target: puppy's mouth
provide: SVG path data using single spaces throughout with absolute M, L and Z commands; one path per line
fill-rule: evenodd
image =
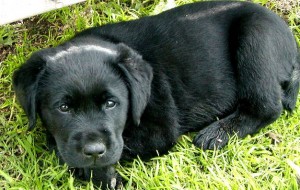
M 96 166 L 95 167 L 97 166 L 97 162 L 99 162 L 100 161 L 101 163 L 101 158 L 105 155 L 96 155 L 92 157 L 93 161 L 92 166 Z
M 100 167 L 104 167 L 108 165 L 112 165 L 116 163 L 119 160 L 120 156 L 115 152 L 114 152 L 110 154 L 109 153 L 102 155 L 95 155 L 91 157 L 82 156 L 82 164 L 76 163 L 79 165 L 76 167 L 82 167 L 83 164 L 86 167 L 96 168 Z
M 93 161 L 93 166 L 96 166 L 96 162 L 98 158 L 95 157 Z
M 91 167 L 95 167 L 99 166 L 99 162 L 101 162 L 101 157 L 103 156 L 99 156 L 97 157 L 93 157 L 93 161 L 92 162 Z M 103 162 L 102 161 L 102 163 L 103 163 Z
M 89 167 L 97 167 L 101 166 L 106 165 L 105 162 L 104 163 L 101 159 L 101 157 L 93 157 L 90 159 L 86 160 L 84 165 L 88 166 Z M 80 165 L 76 166 L 79 167 L 79 166 Z
M 81 168 L 87 167 L 94 168 L 104 167 L 106 166 L 115 164 L 119 160 L 119 156 L 113 156 L 118 154 L 113 154 L 112 156 L 108 155 L 98 156 L 92 157 L 88 157 L 78 154 L 70 154 L 68 155 L 62 155 L 63 159 L 70 167 Z
M 99 145 L 91 145 L 93 146 L 85 145 L 79 150 L 74 147 L 70 146 L 66 146 L 65 148 L 59 148 L 59 151 L 62 158 L 68 165 L 68 166 L 76 168 L 82 168 L 86 167 L 95 168 L 104 167 L 110 165 L 116 164 L 119 160 L 121 156 L 122 151 L 122 147 L 117 146 L 113 148 L 107 149 L 98 144 Z

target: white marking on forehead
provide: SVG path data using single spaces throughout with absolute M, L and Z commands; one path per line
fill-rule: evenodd
M 178 20 L 180 20 L 184 21 L 185 20 L 196 20 L 202 17 L 204 17 L 212 15 L 226 11 L 230 9 L 232 9 L 241 6 L 241 3 L 238 2 L 227 5 L 219 6 L 218 6 L 204 11 L 192 14 L 188 14 L 183 17 Z
M 96 51 L 109 54 L 112 55 L 117 55 L 117 52 L 114 50 L 96 45 L 84 45 L 80 46 L 73 46 L 68 48 L 68 49 L 61 51 L 57 53 L 52 56 L 49 57 L 50 59 L 55 60 L 62 57 L 67 55 L 70 54 L 78 53 L 86 51 Z

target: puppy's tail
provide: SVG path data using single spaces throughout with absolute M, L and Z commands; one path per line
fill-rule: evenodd
M 293 111 L 296 105 L 298 95 L 299 91 L 300 75 L 300 53 L 298 50 L 298 55 L 296 59 L 296 63 L 294 65 L 294 69 L 291 76 L 290 81 L 286 82 L 283 89 L 284 91 L 282 103 L 285 110 L 290 111 L 290 112 Z

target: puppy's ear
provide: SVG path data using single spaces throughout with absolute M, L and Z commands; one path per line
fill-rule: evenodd
M 28 130 L 32 130 L 34 127 L 36 123 L 36 107 L 37 109 L 36 100 L 37 88 L 39 79 L 43 72 L 45 67 L 46 63 L 42 56 L 42 52 L 36 52 L 38 53 L 34 53 L 26 63 L 22 65 L 19 69 L 14 72 L 13 79 L 13 85 L 16 95 L 16 96 L 25 112 L 29 120 L 29 126 Z
M 140 119 L 144 110 L 148 103 L 150 97 L 151 91 L 151 84 L 153 76 L 152 67 L 144 60 L 143 60 L 142 56 L 132 49 L 124 44 L 118 44 L 119 59 L 118 63 L 119 67 L 122 71 L 125 76 L 125 79 L 129 87 L 130 95 L 131 112 L 134 124 L 138 126 L 140 122 Z

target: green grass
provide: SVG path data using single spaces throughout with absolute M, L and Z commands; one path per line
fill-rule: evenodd
M 54 46 L 68 39 L 76 33 L 88 27 L 114 22 L 135 19 L 143 16 L 157 14 L 167 7 L 165 1 L 154 0 L 136 1 L 124 1 L 113 0 L 104 2 L 90 1 L 86 3 L 54 11 L 13 24 L 0 27 L 0 166 L 0 189 L 94 189 L 91 182 L 83 182 L 74 178 L 66 166 L 59 165 L 56 156 L 47 150 L 45 143 L 45 138 L 41 124 L 32 132 L 26 132 L 27 119 L 17 103 L 12 90 L 11 79 L 13 71 L 23 63 L 30 55 L 34 51 L 45 47 Z M 298 100 L 298 106 L 292 115 L 285 113 L 273 124 L 263 129 L 256 135 L 242 139 L 233 138 L 228 146 L 221 150 L 204 152 L 200 149 L 193 146 L 191 140 L 194 134 L 189 134 L 181 138 L 178 143 L 167 155 L 155 158 L 148 162 L 143 162 L 137 159 L 132 163 L 117 166 L 119 173 L 129 182 L 122 188 L 130 189 L 221 189 L 299 189 L 300 185 L 297 182 L 297 168 L 300 164 L 300 103 Z M 281 16 L 288 22 L 296 37 L 297 42 L 300 43 L 300 4 L 290 8 L 282 6 L 280 1 L 255 0 L 255 2 L 267 6 Z M 192 0 L 177 0 L 176 5 L 192 2 Z

